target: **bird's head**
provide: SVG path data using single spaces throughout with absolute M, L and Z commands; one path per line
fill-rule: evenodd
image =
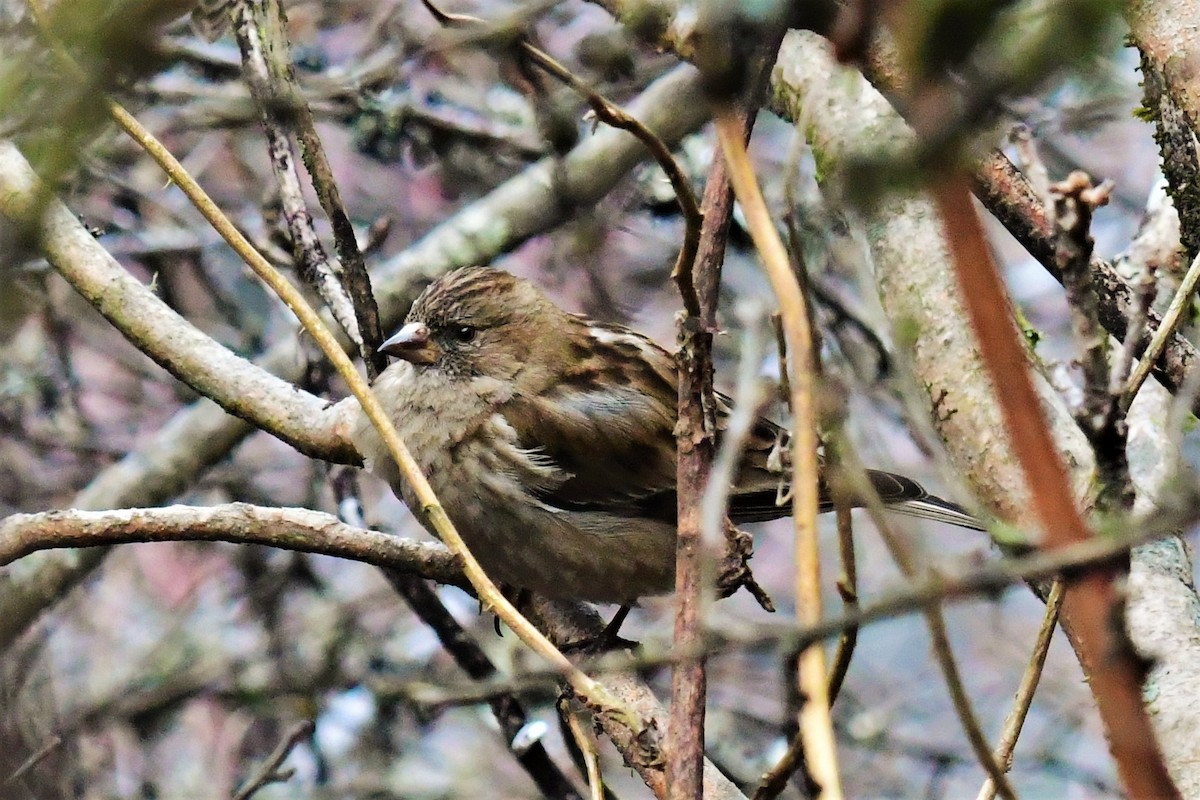
M 532 284 L 501 270 L 487 267 L 472 267 L 451 271 L 430 284 L 414 303 L 402 327 L 382 344 L 380 350 L 386 355 L 410 362 L 417 370 L 436 369 L 449 377 L 468 379 L 480 375 L 510 381 L 532 364 L 544 363 L 559 349 L 553 345 L 554 331 L 565 324 L 566 315 Z

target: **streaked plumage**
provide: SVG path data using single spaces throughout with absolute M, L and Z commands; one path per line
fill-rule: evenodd
M 378 377 L 374 388 L 468 545 L 495 579 L 550 595 L 620 603 L 672 589 L 675 554 L 675 463 L 676 377 L 673 356 L 635 331 L 564 312 L 529 282 L 488 267 L 453 271 L 429 286 L 412 307 L 405 326 L 383 346 L 384 351 L 401 359 Z M 773 422 L 760 417 L 747 444 L 729 506 L 734 522 L 764 521 L 787 515 L 791 507 L 776 505 L 782 474 L 769 463 L 786 433 Z M 891 473 L 871 471 L 869 477 L 885 502 L 898 511 L 978 528 L 978 523 L 956 506 L 929 495 L 917 482 Z M 414 499 L 369 423 L 352 403 L 351 436 L 372 471 L 385 478 L 412 507 Z M 729 399 L 720 397 L 718 429 L 726 419 Z M 822 511 L 832 507 L 823 495 Z

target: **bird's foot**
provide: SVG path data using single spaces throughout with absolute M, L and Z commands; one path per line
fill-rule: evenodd
M 560 649 L 565 653 L 598 654 L 620 649 L 633 650 L 639 646 L 638 642 L 622 638 L 618 634 L 632 607 L 631 605 L 621 605 L 612 619 L 598 635 L 563 645 Z

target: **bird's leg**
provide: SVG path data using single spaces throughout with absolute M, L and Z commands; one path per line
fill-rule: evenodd
M 560 648 L 564 653 L 573 652 L 602 653 L 618 649 L 634 649 L 638 646 L 637 642 L 621 638 L 618 634 L 632 608 L 632 604 L 625 604 L 620 606 L 612 619 L 598 635 L 575 642 L 568 643 Z
M 610 621 L 605 627 L 598 638 L 599 648 L 603 651 L 620 648 L 629 648 L 636 647 L 637 643 L 629 640 L 621 639 L 618 635 L 623 624 L 627 618 L 632 608 L 632 604 L 625 604 L 620 606 Z

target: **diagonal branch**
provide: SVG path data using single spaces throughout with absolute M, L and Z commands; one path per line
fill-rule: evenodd
M 787 254 L 766 206 L 749 160 L 737 118 L 726 109 L 717 113 L 716 126 L 722 152 L 729 165 L 730 180 L 747 219 L 748 227 L 778 301 L 788 348 L 791 353 L 790 398 L 793 415 L 792 455 L 793 473 L 793 515 L 796 532 L 796 605 L 801 623 L 812 625 L 821 619 L 820 564 L 816 525 L 819 480 L 815 423 L 813 338 L 808 313 Z M 823 645 L 815 644 L 799 653 L 799 682 L 807 700 L 801 711 L 801 729 L 814 778 L 821 786 L 821 797 L 833 799 L 842 795 L 828 695 L 826 660 Z

